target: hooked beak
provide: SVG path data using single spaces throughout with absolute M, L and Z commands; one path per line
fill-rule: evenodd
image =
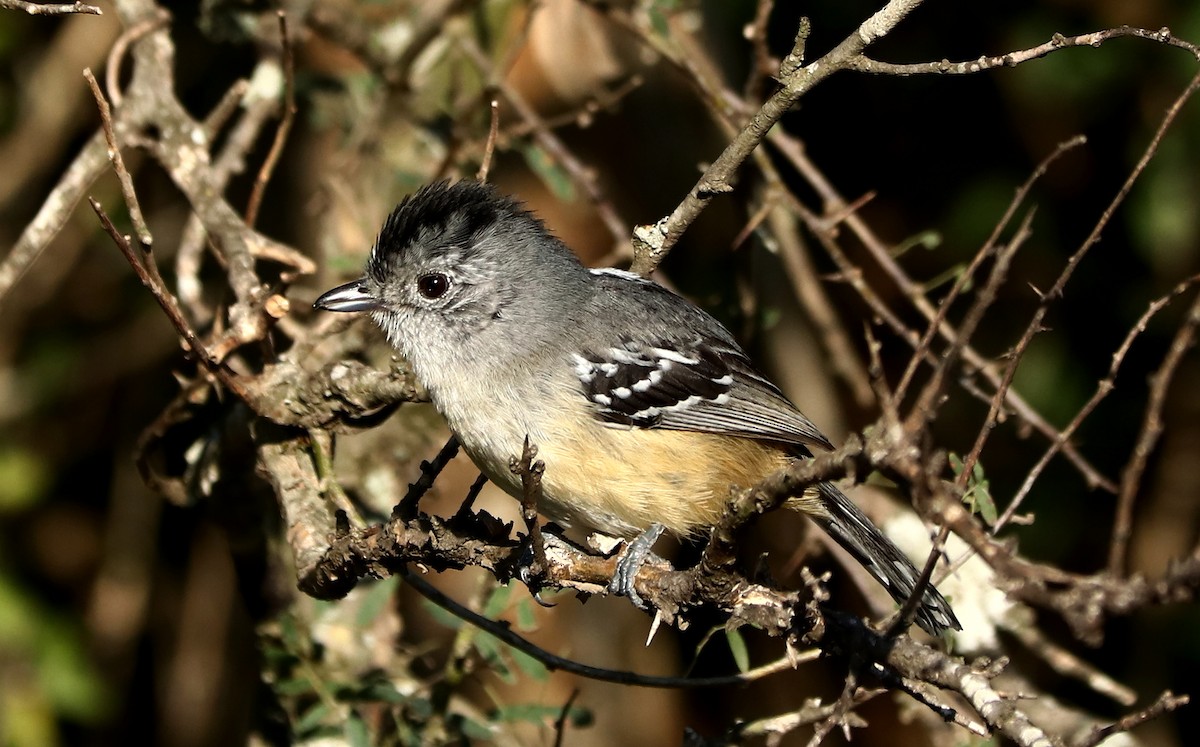
M 366 278 L 362 278 L 334 288 L 321 295 L 314 303 L 314 308 L 338 312 L 346 312 L 369 311 L 379 308 L 379 301 L 368 293 L 366 289 Z

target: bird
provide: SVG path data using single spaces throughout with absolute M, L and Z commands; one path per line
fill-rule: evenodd
M 368 313 L 410 365 L 467 454 L 492 482 L 519 499 L 523 486 L 509 465 L 527 440 L 536 445 L 544 467 L 540 512 L 554 521 L 628 539 L 664 529 L 681 538 L 696 537 L 718 522 L 733 486 L 752 487 L 772 473 L 834 446 L 767 376 L 759 371 L 728 329 L 696 305 L 649 278 L 613 268 L 590 269 L 520 201 L 478 181 L 434 181 L 402 200 L 386 219 L 369 254 L 364 276 L 323 293 L 314 304 L 318 310 Z M 852 555 L 902 605 L 910 595 L 920 574 L 909 559 L 834 484 L 823 482 L 787 499 L 786 506 L 804 513 Z M 962 628 L 947 600 L 929 583 L 915 612 L 915 623 L 933 636 Z

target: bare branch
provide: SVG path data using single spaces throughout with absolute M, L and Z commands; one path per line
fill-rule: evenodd
M 886 34 L 910 12 L 921 4 L 921 0 L 891 0 L 886 6 L 861 24 L 859 28 L 823 57 L 780 79 L 781 87 L 753 116 L 737 136 L 713 162 L 677 208 L 667 217 L 652 225 L 636 227 L 634 234 L 634 256 L 633 271 L 647 276 L 653 271 L 700 213 L 715 196 L 733 190 L 730 181 L 735 171 L 755 150 L 775 124 L 803 95 L 838 70 L 843 69 L 870 44 Z
M 1143 472 L 1164 428 L 1162 417 L 1170 384 L 1183 357 L 1194 343 L 1196 330 L 1200 323 L 1200 297 L 1197 296 L 1175 335 L 1160 367 L 1151 377 L 1150 395 L 1139 434 L 1130 458 L 1121 475 L 1121 484 L 1108 561 L 1108 573 L 1118 577 L 1125 575 L 1129 540 L 1131 536 L 1135 500 L 1142 483 Z
M 1027 475 L 1007 507 L 1000 515 L 993 530 L 994 534 L 1010 522 L 1037 480 L 1053 458 L 1070 439 L 1098 404 L 1113 391 L 1118 372 L 1135 339 L 1144 332 L 1151 318 L 1172 300 L 1200 281 L 1200 274 L 1179 284 L 1168 294 L 1152 301 L 1139 319 L 1130 329 L 1122 343 L 1113 354 L 1107 375 L 1098 384 L 1096 390 L 1086 403 L 1081 407 L 1072 420 L 1060 433 Z
M 23 11 L 31 15 L 57 15 L 80 14 L 103 15 L 102 10 L 97 6 L 89 5 L 81 2 L 69 3 L 53 3 L 43 4 L 18 0 L 0 0 L 0 9 Z
M 254 187 L 249 200 L 245 218 L 247 226 L 252 226 L 257 222 L 257 218 L 265 190 L 289 136 L 296 113 L 294 60 L 292 47 L 288 32 L 286 12 L 278 9 L 277 13 L 282 49 L 282 62 L 284 73 L 284 97 L 283 114 L 267 157 L 256 177 Z
M 1037 46 L 994 56 L 983 56 L 974 60 L 958 62 L 943 60 L 935 62 L 902 64 L 882 62 L 861 56 L 852 61 L 850 66 L 857 71 L 876 74 L 907 75 L 929 74 L 950 75 L 971 74 L 1002 67 L 1012 67 L 1047 55 L 1062 49 L 1074 47 L 1097 47 L 1112 39 L 1127 37 L 1146 39 L 1186 50 L 1200 60 L 1200 47 L 1175 36 L 1165 27 L 1158 30 L 1150 30 L 1125 26 L 1083 34 L 1070 36 L 1055 34 L 1050 41 Z
M 105 138 L 108 148 L 108 156 L 120 183 L 123 197 L 130 212 L 130 217 L 139 241 L 145 250 L 149 250 L 153 242 L 133 186 L 132 179 L 126 167 L 117 141 L 110 108 L 90 68 L 85 68 L 84 76 L 88 83 L 98 106 Z
M 1041 329 L 1043 321 L 1051 303 L 1061 296 L 1075 269 L 1093 246 L 1098 242 L 1103 231 L 1133 186 L 1157 151 L 1160 143 L 1183 106 L 1200 86 L 1200 74 L 1197 74 L 1168 109 L 1155 134 L 1129 175 L 1080 246 L 1067 261 L 1066 265 L 1050 289 L 1042 295 L 1039 305 L 1015 347 L 1016 350 L 1023 350 Z M 1110 569 L 1114 564 L 1114 556 L 1110 555 Z M 1005 515 L 1010 516 L 1014 513 L 1006 510 Z M 997 529 L 1004 524 L 998 523 Z M 1130 496 L 1126 501 L 1133 501 Z M 1122 494 L 1126 493 L 1123 486 Z
M 1190 703 L 1190 697 L 1186 695 L 1177 696 L 1166 690 L 1153 704 L 1142 710 L 1126 716 L 1114 723 L 1104 727 L 1097 728 L 1083 738 L 1075 742 L 1071 747 L 1095 747 L 1114 734 L 1129 731 L 1148 721 L 1173 711 Z

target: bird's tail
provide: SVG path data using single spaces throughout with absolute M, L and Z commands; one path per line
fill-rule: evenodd
M 830 483 L 822 483 L 818 488 L 825 515 L 810 515 L 824 530 L 861 563 L 900 605 L 904 604 L 912 593 L 920 572 L 913 564 L 866 516 L 863 512 L 840 491 Z M 961 626 L 948 602 L 932 584 L 927 584 L 914 620 L 925 631 L 936 637 L 948 629 L 961 630 Z

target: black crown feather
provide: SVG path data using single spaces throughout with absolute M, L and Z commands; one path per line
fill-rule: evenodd
M 386 277 L 389 264 L 426 231 L 444 232 L 440 239 L 447 245 L 470 247 L 482 232 L 491 227 L 504 215 L 524 218 L 545 231 L 543 224 L 518 201 L 511 197 L 499 194 L 489 185 L 471 180 L 464 180 L 453 183 L 443 179 L 421 187 L 417 192 L 404 198 L 391 213 L 381 229 L 368 263 L 367 273 L 381 283 Z

